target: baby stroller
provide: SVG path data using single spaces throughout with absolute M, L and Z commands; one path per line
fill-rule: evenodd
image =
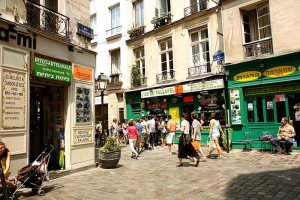
M 18 173 L 15 178 L 15 184 L 16 184 L 20 183 L 12 194 L 12 199 L 13 199 L 17 191 L 18 191 L 23 188 L 31 188 L 33 193 L 36 194 L 41 195 L 41 196 L 45 194 L 45 192 L 46 191 L 42 190 L 42 187 L 44 180 L 49 180 L 49 174 L 47 169 L 50 158 L 51 152 L 53 151 L 54 147 L 50 145 L 50 146 L 46 147 L 44 151 L 38 156 L 34 162 L 27 165 L 22 168 L 18 171 Z

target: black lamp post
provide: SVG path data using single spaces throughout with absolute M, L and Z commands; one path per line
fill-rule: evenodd
M 95 78 L 96 86 L 97 90 L 100 91 L 101 95 L 101 120 L 102 130 L 102 134 L 106 133 L 104 131 L 104 105 L 103 107 L 104 103 L 104 91 L 106 90 L 108 79 L 104 73 L 100 73 L 100 74 L 96 80 Z

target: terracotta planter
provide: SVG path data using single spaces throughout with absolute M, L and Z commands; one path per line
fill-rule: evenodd
M 103 153 L 99 152 L 99 162 L 101 167 L 104 168 L 115 168 L 119 162 L 121 155 L 121 151 L 116 151 L 118 152 L 111 152 Z

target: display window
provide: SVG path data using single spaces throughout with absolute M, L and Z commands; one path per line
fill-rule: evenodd
M 204 125 L 202 126 L 209 126 L 210 116 L 211 113 L 216 113 L 217 117 L 219 120 L 221 125 L 225 125 L 226 123 L 225 110 L 225 101 L 224 94 L 223 90 L 213 90 L 215 91 L 204 92 L 200 92 L 197 96 L 198 106 L 197 111 L 198 109 L 198 116 L 204 121 Z

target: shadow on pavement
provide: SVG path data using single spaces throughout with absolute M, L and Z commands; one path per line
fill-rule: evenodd
M 249 199 L 251 198 L 262 199 L 266 198 L 271 199 L 277 198 L 284 199 L 300 199 L 300 185 L 299 187 L 300 179 L 300 168 L 293 168 L 293 169 L 274 171 L 270 171 L 259 173 L 242 174 L 235 178 L 229 183 L 229 187 L 226 190 L 226 199 L 230 199 L 234 198 L 241 199 Z

